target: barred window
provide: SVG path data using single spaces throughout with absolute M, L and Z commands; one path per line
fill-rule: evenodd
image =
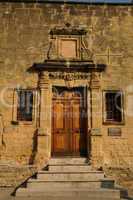
M 18 92 L 18 98 L 17 113 L 17 120 L 20 121 L 32 121 L 33 104 L 33 92 L 32 90 L 24 89 L 19 89 Z
M 105 94 L 105 122 L 118 122 L 118 123 L 123 121 L 123 107 L 122 96 L 123 96 L 121 91 L 106 91 Z

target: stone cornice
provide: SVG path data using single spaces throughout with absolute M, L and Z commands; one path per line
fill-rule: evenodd
M 132 2 L 115 2 L 117 1 L 111 2 L 104 1 L 102 2 L 97 2 L 94 0 L 95 1 L 89 0 L 83 0 L 79 1 L 75 0 L 67 0 L 66 2 L 65 0 L 65 4 L 86 4 L 90 5 L 88 4 L 93 5 L 110 5 L 108 6 L 112 5 L 117 6 L 123 5 L 121 6 L 129 5 L 129 6 L 133 4 Z M 20 3 L 56 3 L 60 4 L 58 3 L 62 4 L 64 3 L 64 0 L 0 0 L 0 2 L 15 3 L 15 2 Z
M 69 61 L 63 60 L 46 60 L 42 63 L 34 63 L 32 67 L 28 69 L 29 72 L 33 72 L 48 71 L 58 71 L 75 72 L 73 71 L 83 72 L 96 71 L 100 72 L 105 70 L 106 66 L 105 64 L 96 64 L 92 62 L 94 61 L 84 60 L 85 61 L 79 60 L 67 60 Z

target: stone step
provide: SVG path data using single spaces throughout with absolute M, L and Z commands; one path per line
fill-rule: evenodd
M 104 173 L 102 172 L 93 171 L 91 172 L 56 172 L 52 173 L 54 172 L 44 171 L 39 171 L 37 175 L 37 179 L 41 179 L 45 181 L 74 181 L 72 180 L 77 181 L 84 181 L 97 180 L 104 179 Z
M 55 190 L 50 191 L 46 191 L 39 189 L 26 189 L 22 188 L 17 191 L 16 196 L 20 196 L 37 197 L 45 197 L 46 199 L 50 198 L 54 200 L 55 199 L 69 199 L 67 198 L 74 200 L 72 199 L 87 200 L 88 198 L 91 199 L 96 199 L 96 198 L 100 200 L 107 199 L 112 199 L 112 200 L 116 199 L 120 199 L 120 191 L 118 190 L 105 189 L 95 190 L 87 190 L 83 191 L 75 190 L 67 192 L 68 191 L 53 191 Z
M 83 165 L 79 164 L 76 165 L 72 164 L 70 164 L 72 165 L 68 164 L 70 165 L 50 165 L 48 166 L 48 170 L 54 172 L 60 172 L 58 171 L 65 172 L 69 171 L 72 172 L 87 172 L 92 170 L 92 167 L 86 164 L 81 164 Z
M 88 162 L 87 158 L 51 158 L 48 163 L 50 165 L 77 165 L 84 164 L 88 164 Z
M 45 191 L 50 190 L 52 191 L 53 189 L 58 191 L 64 189 L 64 190 L 69 191 L 77 189 L 82 190 L 90 189 L 110 188 L 114 188 L 114 180 L 106 179 L 101 180 L 89 181 L 74 181 L 76 180 L 68 181 L 46 181 L 39 179 L 29 179 L 27 183 L 27 187 L 29 188 L 36 189 L 40 188 L 44 190 Z
M 55 198 L 51 197 L 47 197 L 44 199 L 44 197 L 39 195 L 40 196 L 33 196 L 35 197 L 27 196 L 29 197 L 25 196 L 17 196 L 17 200 L 64 200 L 68 200 L 68 197 L 53 197 Z M 114 198 L 108 197 L 103 198 L 102 196 L 102 199 L 101 198 L 97 198 L 93 197 L 94 198 L 90 197 L 83 197 L 85 198 L 81 197 L 76 197 L 76 200 L 125 200 L 127 199 Z M 75 199 L 72 198 L 74 197 L 69 197 L 69 200 L 75 200 Z M 10 196 L 9 199 L 5 199 L 7 200 L 15 200 L 14 198 L 10 199 Z

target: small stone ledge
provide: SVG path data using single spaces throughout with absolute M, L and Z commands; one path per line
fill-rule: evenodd
M 91 136 L 102 136 L 101 129 L 99 128 L 92 128 L 90 132 L 91 134 Z

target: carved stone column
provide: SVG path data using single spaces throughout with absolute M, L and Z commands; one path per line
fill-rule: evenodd
M 102 135 L 101 131 L 102 123 L 102 95 L 100 87 L 101 87 L 101 74 L 100 74 L 97 72 L 92 72 L 90 86 L 91 90 L 90 94 L 91 102 L 91 138 L 91 162 L 94 167 L 101 167 L 102 165 L 103 160 L 102 149 Z
M 37 162 L 42 163 L 42 165 L 44 161 L 50 157 L 51 151 L 51 93 L 52 95 L 51 90 L 49 76 L 48 72 L 41 72 L 39 79 L 40 97 L 40 117 L 39 126 L 37 134 Z

